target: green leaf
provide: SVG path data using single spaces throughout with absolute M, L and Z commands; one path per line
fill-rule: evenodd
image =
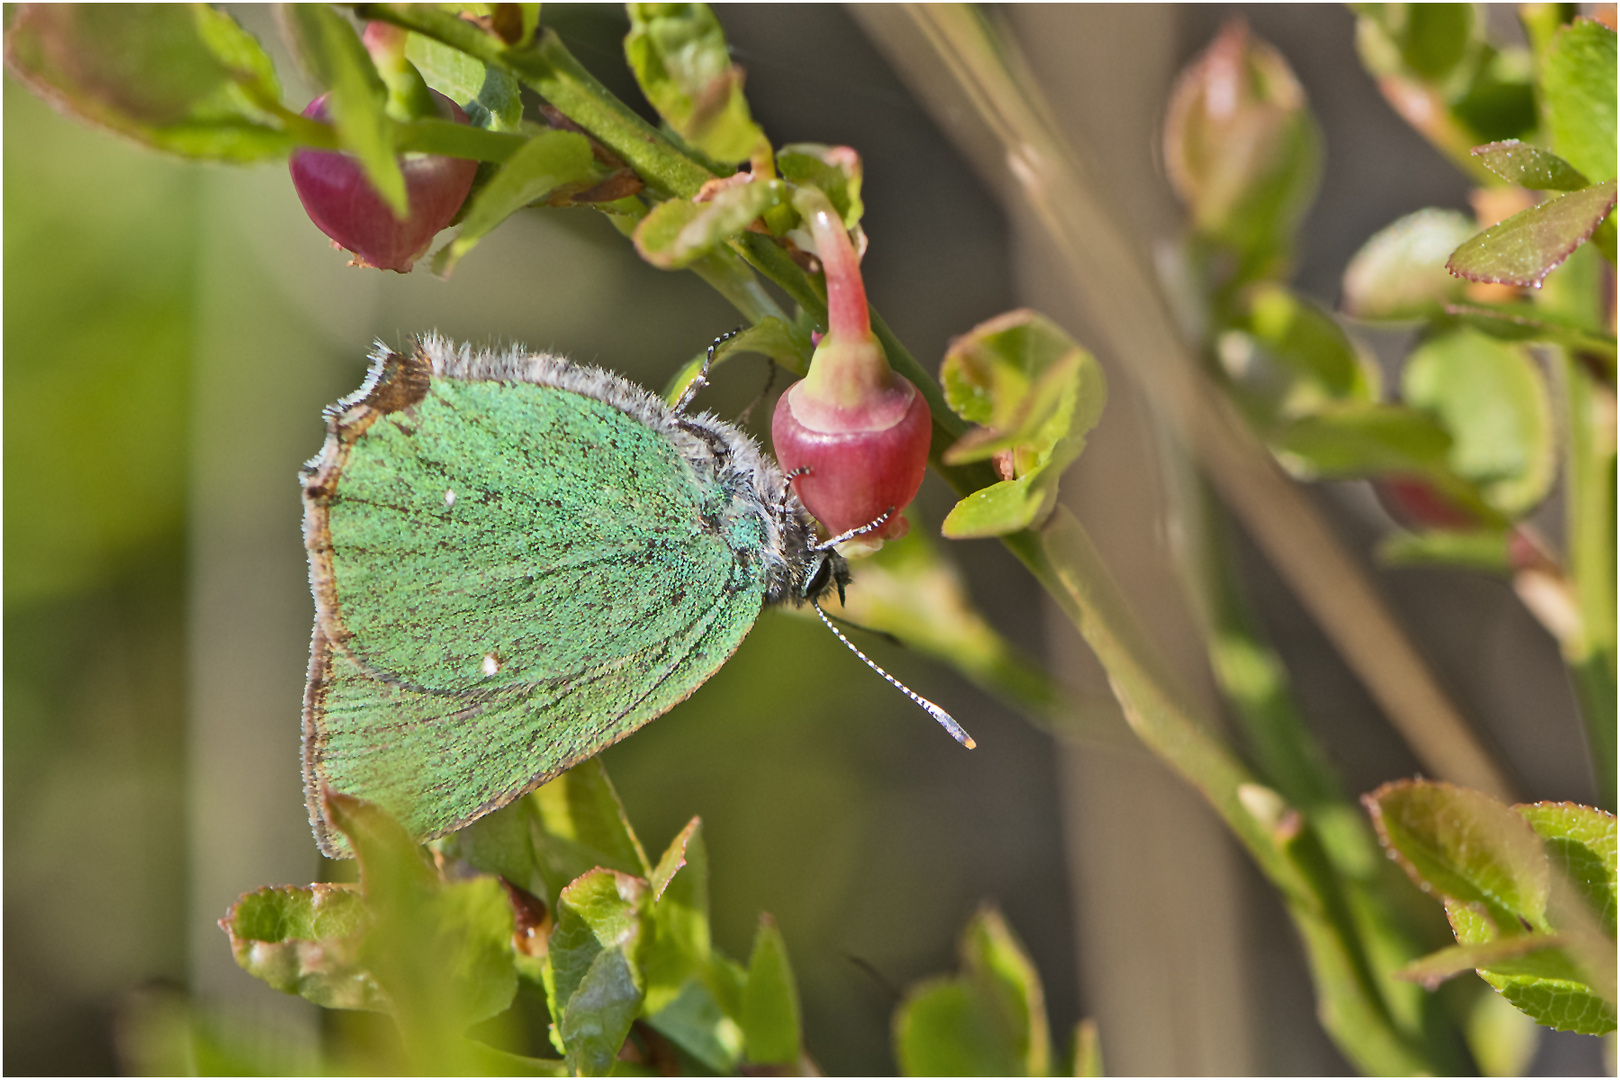
M 715 1073 L 726 1075 L 735 1073 L 744 1051 L 744 1036 L 737 1022 L 724 1011 L 717 998 L 701 978 L 693 976 L 682 985 L 680 993 L 655 1013 L 648 1014 L 644 1008 L 644 1018 L 648 1024 Z
M 1535 929 L 1557 933 L 1559 948 L 1527 951 L 1519 924 L 1496 913 L 1488 915 L 1462 897 L 1446 895 L 1446 909 L 1461 950 L 1448 950 L 1426 960 L 1419 972 L 1441 978 L 1460 965 L 1470 964 L 1510 1002 L 1540 1023 L 1560 1029 L 1601 1035 L 1615 1028 L 1615 1008 L 1612 1000 L 1615 892 L 1615 818 L 1601 811 L 1564 802 L 1512 807 L 1542 848 L 1542 865 L 1549 867 L 1545 921 L 1532 921 Z M 1605 993 L 1593 984 L 1593 979 L 1611 988 Z M 1582 925 L 1597 917 L 1589 932 Z M 1530 935 L 1539 944 L 1553 943 Z M 1554 864 L 1560 873 L 1549 873 Z
M 325 790 L 323 796 L 331 822 L 344 835 L 359 861 L 362 890 L 398 896 L 429 893 L 437 887 L 439 877 L 427 855 L 392 817 L 376 805 L 346 794 Z
M 776 162 L 780 177 L 793 184 L 814 186 L 827 195 L 847 229 L 855 229 L 865 212 L 861 194 L 863 170 L 859 154 L 849 147 L 802 143 L 783 146 L 777 153 Z
M 939 978 L 917 984 L 908 994 L 895 1017 L 895 1054 L 904 1076 L 1005 1076 L 1026 1075 L 992 1011 L 974 982 L 952 978 Z
M 536 848 L 546 840 L 535 795 L 531 794 L 475 821 L 465 828 L 433 842 L 445 857 L 461 860 L 477 870 L 500 877 L 547 903 L 554 904 L 557 892 L 572 878 L 554 879 L 550 866 Z
M 519 85 L 512 75 L 501 69 L 489 67 L 465 53 L 422 35 L 413 33 L 408 36 L 406 54 L 430 86 L 464 106 L 474 126 L 497 131 L 515 132 L 519 130 L 523 111 Z
M 1454 250 L 1479 231 L 1473 218 L 1455 210 L 1428 208 L 1403 217 L 1372 236 L 1352 258 L 1343 275 L 1343 309 L 1348 315 L 1369 321 L 1423 319 L 1437 312 L 1446 301 L 1460 297 L 1466 285 L 1446 269 L 1446 261 Z
M 943 457 L 950 464 L 997 458 L 1007 479 L 969 495 L 954 508 L 943 524 L 943 534 L 955 538 L 999 535 L 1036 524 L 1051 513 L 1063 469 L 1083 451 L 1086 433 L 1100 420 L 1107 389 L 1099 364 L 1055 323 L 1026 308 L 989 320 L 953 342 L 942 365 L 941 378 L 947 402 L 958 415 L 981 426 L 948 449 Z
M 592 758 L 537 790 L 534 796 L 540 810 L 542 827 L 548 835 L 577 845 L 583 854 L 595 860 L 592 865 L 644 876 L 651 872 L 646 855 L 630 825 L 622 805 L 599 759 Z
M 1515 807 L 1541 838 L 1551 858 L 1566 874 L 1600 921 L 1602 931 L 1612 938 L 1616 935 L 1616 887 L 1617 865 L 1615 816 L 1595 808 L 1567 802 L 1543 802 Z
M 464 214 L 458 236 L 436 255 L 433 266 L 435 274 L 448 275 L 463 256 L 507 217 L 531 203 L 541 200 L 563 186 L 588 181 L 594 175 L 594 160 L 588 139 L 578 132 L 547 130 L 527 141 L 474 196 Z
M 941 368 L 941 379 L 947 402 L 958 415 L 989 430 L 965 438 L 945 454 L 952 463 L 983 460 L 1001 450 L 1017 446 L 1046 447 L 1069 433 L 1083 434 L 1099 420 L 1104 401 L 1100 369 L 1093 358 L 1056 324 L 1031 310 L 1021 309 L 982 323 L 951 343 Z M 1077 400 L 1082 387 L 1090 392 Z
M 1482 529 L 1472 531 L 1438 530 L 1415 533 L 1394 533 L 1380 543 L 1377 553 L 1379 560 L 1389 566 L 1451 565 L 1488 572 L 1505 574 L 1511 571 L 1507 531 L 1498 529 Z
M 403 174 L 395 154 L 391 123 L 384 112 L 386 89 L 362 42 L 351 24 L 326 5 L 296 4 L 284 8 L 289 41 L 318 85 L 329 91 L 328 106 L 341 148 L 357 157 L 372 186 L 401 220 L 408 214 L 408 201 Z
M 1504 973 L 1531 974 L 1541 977 L 1568 978 L 1573 968 L 1558 952 L 1563 939 L 1551 934 L 1525 934 L 1496 940 L 1483 945 L 1451 946 L 1416 960 L 1395 973 L 1396 977 L 1422 983 L 1431 990 L 1449 978 L 1467 971 L 1488 968 Z
M 669 126 L 694 147 L 717 163 L 736 164 L 770 149 L 763 132 L 751 119 L 743 88 L 743 71 L 732 63 L 722 27 L 706 4 L 627 4 L 632 27 L 624 42 L 626 58 L 645 96 Z
M 1546 916 L 1551 877 L 1546 857 L 1535 831 L 1510 808 L 1478 792 L 1444 783 L 1424 781 L 1399 781 L 1386 784 L 1362 797 L 1384 847 L 1420 887 L 1466 904 L 1482 904 L 1498 928 L 1510 933 L 1520 932 L 1519 919 L 1540 932 L 1550 930 Z
M 1242 307 L 1230 330 L 1222 334 L 1218 346 L 1219 358 L 1236 388 L 1267 416 L 1296 416 L 1312 413 L 1335 402 L 1376 400 L 1378 379 L 1376 367 L 1362 358 L 1348 335 L 1328 313 L 1281 285 L 1263 284 L 1251 288 L 1243 298 Z
M 1542 90 L 1548 127 L 1556 150 L 1571 166 L 1598 182 L 1616 177 L 1616 32 L 1594 20 L 1582 18 L 1558 32 L 1543 61 Z
M 1079 1022 L 1076 1027 L 1074 1039 L 1072 1076 L 1080 1077 L 1100 1077 L 1104 1076 L 1099 1033 L 1095 1020 L 1087 1019 Z
M 1471 141 L 1480 143 L 1520 138 L 1532 134 L 1537 129 L 1536 96 L 1528 52 L 1516 48 L 1500 50 L 1481 42 L 1471 66 L 1465 86 L 1460 94 L 1453 92 L 1450 98 L 1450 113 Z
M 650 873 L 649 882 L 655 902 L 661 901 L 667 889 L 679 870 L 687 865 L 687 854 L 689 845 L 696 844 L 695 852 L 701 851 L 700 829 L 702 821 L 695 816 L 673 840 Z
M 1395 15 L 1391 21 L 1403 61 L 1412 72 L 1429 81 L 1441 80 L 1464 59 L 1478 34 L 1473 6 L 1465 3 L 1411 3 L 1388 6 Z
M 1547 495 L 1556 470 L 1554 428 L 1548 394 L 1541 371 L 1521 347 L 1510 345 L 1470 330 L 1460 328 L 1431 337 L 1410 354 L 1402 379 L 1402 396 L 1409 405 L 1432 412 L 1452 438 L 1447 460 L 1454 473 L 1477 484 L 1486 503 L 1510 516 L 1525 512 Z
M 787 186 L 779 181 L 745 181 L 741 182 L 724 182 L 706 190 L 710 195 L 702 202 L 673 199 L 659 204 L 636 227 L 633 238 L 638 251 L 645 260 L 663 269 L 682 269 L 717 249 L 742 232 L 769 209 L 782 204 L 787 195 Z
M 1035 968 L 999 913 L 986 907 L 968 925 L 961 944 L 962 973 L 956 977 L 930 980 L 911 988 L 895 1017 L 896 1054 L 905 1075 L 996 1075 L 1045 1076 L 1051 1072 L 1050 1038 L 1041 986 Z
M 1547 949 L 1522 957 L 1507 956 L 1477 970 L 1481 978 L 1501 993 L 1513 1005 L 1539 1023 L 1556 1029 L 1599 1035 L 1615 1030 L 1616 1008 L 1586 981 L 1585 972 L 1571 960 L 1568 949 Z M 1503 938 L 1491 921 L 1471 907 L 1448 898 L 1445 910 L 1462 948 L 1492 949 Z M 1502 945 L 1503 950 L 1512 954 L 1512 946 Z M 1612 955 L 1612 941 L 1607 947 Z
M 1574 191 L 1588 186 L 1591 182 L 1565 160 L 1534 145 L 1517 140 L 1507 140 L 1474 147 L 1471 153 L 1494 174 L 1519 186 L 1535 190 Z
M 6 62 L 11 71 L 42 97 L 89 124 L 116 132 L 155 148 L 187 157 L 243 162 L 286 156 L 293 141 L 268 111 L 280 101 L 280 88 L 270 59 L 259 44 L 227 15 L 203 5 L 128 5 L 33 5 L 20 7 L 5 36 Z
M 774 921 L 768 915 L 762 916 L 753 946 L 742 1003 L 742 1024 L 748 1060 L 758 1064 L 797 1065 L 801 1054 L 801 1026 L 798 996 L 784 941 Z
M 1061 468 L 1078 456 L 1078 450 L 1069 445 L 1059 445 L 1049 460 L 1057 465 L 1056 470 L 1036 469 L 1019 478 L 1000 482 L 971 493 L 956 504 L 941 524 L 942 535 L 952 539 L 969 539 L 999 536 L 1037 525 L 1049 516 L 1056 504 Z
M 1383 472 L 1404 472 L 1430 475 L 1444 470 L 1452 439 L 1433 417 L 1417 410 L 1396 405 L 1358 404 L 1330 408 L 1300 419 L 1270 434 L 1269 443 L 1295 474 L 1314 479 L 1372 475 Z
M 557 907 L 557 918 L 546 960 L 546 986 L 551 1013 L 555 1019 L 554 1040 L 565 1055 L 571 1070 L 580 1075 L 607 1075 L 643 1002 L 641 978 L 632 961 L 641 933 L 641 909 L 647 893 L 645 880 L 606 869 L 591 870 L 563 889 Z
M 358 891 L 350 885 L 318 884 L 306 888 L 268 887 L 243 895 L 219 923 L 231 938 L 232 953 L 240 967 L 280 991 L 298 995 L 322 1007 L 387 1011 L 388 1003 L 373 977 L 358 963 L 359 936 L 365 925 L 365 909 Z
M 1591 991 L 1585 983 L 1569 979 L 1506 976 L 1487 970 L 1480 973 L 1486 982 L 1497 988 L 1513 1005 L 1542 1025 L 1558 1030 L 1593 1035 L 1606 1035 L 1616 1030 L 1616 1014 L 1613 1005 Z
M 397 951 L 402 941 L 415 942 L 423 951 L 422 963 L 412 965 L 412 976 L 440 983 L 432 994 L 423 994 L 424 1004 L 460 1029 L 505 1012 L 516 994 L 516 972 L 512 954 L 513 916 L 508 896 L 498 880 L 488 876 L 444 885 L 419 928 L 381 947 Z M 373 944 L 368 937 L 366 955 L 381 979 L 384 968 L 374 959 Z M 424 940 L 423 930 L 436 934 L 439 940 Z
M 651 937 L 639 955 L 647 989 L 642 1014 L 649 1024 L 716 1073 L 733 1074 L 745 1047 L 742 1030 L 720 999 L 734 999 L 723 985 L 727 961 L 711 953 L 707 881 L 707 857 L 699 820 L 695 817 L 670 844 L 651 876 L 650 887 L 657 898 L 651 911 Z
M 1452 273 L 1474 281 L 1536 287 L 1591 235 L 1611 212 L 1616 202 L 1616 182 L 1612 179 L 1580 190 L 1557 195 L 1490 228 L 1458 247 L 1446 265 Z
M 359 861 L 362 893 L 372 920 L 361 941 L 360 958 L 389 999 L 408 1045 L 420 1065 L 447 1068 L 461 1052 L 456 1038 L 469 1026 L 506 1010 L 516 993 L 516 974 L 512 957 L 513 916 L 504 890 L 496 879 L 488 876 L 446 885 L 403 827 L 376 806 L 345 795 L 327 793 L 328 819 L 346 836 Z
M 259 106 L 281 102 L 282 89 L 271 58 L 257 40 L 229 15 L 207 4 L 189 5 L 196 20 L 197 33 L 213 55 L 229 72 L 231 80 Z
M 602 867 L 640 876 L 649 873 L 646 858 L 599 760 L 593 757 L 534 792 L 436 842 L 441 851 L 487 873 L 501 876 L 545 901 L 554 911 L 563 888 L 591 869 Z
M 640 959 L 645 975 L 647 1014 L 656 1014 L 681 994 L 689 978 L 708 964 L 711 949 L 707 883 L 707 859 L 699 818 L 693 818 L 671 843 L 651 875 L 649 885 L 654 901 L 651 914 L 651 936 Z

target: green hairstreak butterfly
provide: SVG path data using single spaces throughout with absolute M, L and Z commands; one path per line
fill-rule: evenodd
M 781 471 L 745 433 L 706 414 L 690 414 L 609 372 L 518 349 L 488 353 L 426 335 L 406 354 L 379 345 L 362 388 L 326 410 L 326 445 L 303 469 L 304 527 L 316 613 L 304 710 L 303 767 L 311 823 L 322 851 L 338 858 L 350 851 L 324 818 L 324 788 L 377 802 L 421 840 L 441 836 L 509 802 L 626 736 L 690 695 L 734 652 L 766 604 L 813 602 L 849 580 L 844 560 L 817 533 Z M 905 690 L 968 746 L 971 741 L 942 710 Z

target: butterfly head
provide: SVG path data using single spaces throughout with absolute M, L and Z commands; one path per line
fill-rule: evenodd
M 846 560 L 836 550 L 828 549 L 812 549 L 808 552 L 803 581 L 798 592 L 798 600 L 818 601 L 836 588 L 841 606 L 844 600 L 844 591 L 850 580 L 850 576 Z

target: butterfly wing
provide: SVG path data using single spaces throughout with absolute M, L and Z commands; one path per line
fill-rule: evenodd
M 306 792 L 318 841 L 329 854 L 343 853 L 343 840 L 323 821 L 322 785 L 377 802 L 422 838 L 440 835 L 498 807 L 616 741 L 684 699 L 730 656 L 759 615 L 765 575 L 733 525 L 720 529 L 730 497 L 723 485 L 685 460 L 664 435 L 610 403 L 554 386 L 430 375 L 422 358 L 395 355 L 363 396 L 334 417 L 326 449 L 306 478 L 306 533 L 317 612 L 304 723 Z

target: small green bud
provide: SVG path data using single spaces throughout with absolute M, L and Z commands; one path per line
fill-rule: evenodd
M 1293 233 L 1314 196 L 1320 174 L 1321 140 L 1303 91 L 1283 57 L 1270 46 L 1252 37 L 1241 20 L 1230 21 L 1213 43 L 1178 77 L 1167 113 L 1164 146 L 1165 163 L 1172 186 L 1190 212 L 1195 233 L 1218 246 L 1234 250 L 1242 260 L 1244 278 L 1268 276 L 1286 262 Z

